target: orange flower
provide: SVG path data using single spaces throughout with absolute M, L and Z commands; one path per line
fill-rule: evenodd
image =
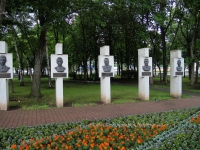
M 51 145 L 49 144 L 47 144 L 47 148 L 50 148 Z
M 165 130 L 166 129 L 166 125 L 162 125 L 161 128 L 161 130 Z
M 109 146 L 109 143 L 108 142 L 104 142 L 105 147 L 106 146 Z
M 94 148 L 95 144 L 93 143 L 91 143 L 90 146 L 92 148 Z
M 121 141 L 121 144 L 125 144 L 125 142 L 123 141 Z
M 125 150 L 127 149 L 123 146 L 120 150 Z
M 27 145 L 26 148 L 26 150 L 29 150 L 30 147 L 31 149 L 31 147 Z
M 83 129 L 79 127 L 78 127 L 73 131 L 69 131 L 67 135 L 55 135 L 52 141 L 51 137 L 46 137 L 39 140 L 34 138 L 30 139 L 30 141 L 32 144 L 28 146 L 28 142 L 22 141 L 21 145 L 21 149 L 27 149 L 31 148 L 36 149 L 56 149 L 60 148 L 55 146 L 58 144 L 62 146 L 60 149 L 64 149 L 71 150 L 73 146 L 79 148 L 77 147 L 85 146 L 90 148 L 91 149 L 95 148 L 93 147 L 98 147 L 103 150 L 106 149 L 119 149 L 124 150 L 126 149 L 125 145 L 126 141 L 130 141 L 130 140 L 139 144 L 143 142 L 146 138 L 147 139 L 151 137 L 155 137 L 159 132 L 164 130 L 168 127 L 164 124 L 159 125 L 155 124 L 151 126 L 149 125 L 152 128 L 151 131 L 147 130 L 144 126 L 140 124 L 134 129 L 134 133 L 130 128 L 125 125 L 118 127 L 107 126 L 102 124 L 94 125 L 90 124 L 88 129 Z M 74 145 L 70 146 L 66 145 L 71 142 L 72 138 L 76 139 L 76 143 Z M 17 145 L 12 144 L 14 145 L 11 146 L 11 150 L 17 149 Z M 197 120 L 196 118 L 198 117 L 194 118 L 195 121 L 200 120 L 200 116 Z M 97 138 L 98 143 L 94 143 Z M 47 144 L 41 143 L 45 141 L 47 142 Z M 106 134 L 103 133 L 107 130 Z M 116 146 L 115 143 L 119 143 L 120 145 L 116 144 Z M 109 147 L 111 146 L 112 148 Z
M 26 147 L 23 145 L 21 147 L 20 145 L 20 150 L 22 150 Z
M 197 117 L 193 118 L 191 118 L 190 122 L 193 122 L 199 124 L 200 122 L 200 113 Z
M 152 129 L 158 128 L 157 127 L 157 125 L 155 123 L 153 126 L 152 124 Z
M 28 144 L 26 147 L 26 150 L 30 150 L 28 149 L 31 148 Z
M 143 142 L 142 141 L 141 139 L 137 139 L 137 143 L 139 144 Z

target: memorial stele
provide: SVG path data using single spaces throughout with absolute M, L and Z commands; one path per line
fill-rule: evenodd
M 13 77 L 13 58 L 12 53 L 7 53 L 8 51 L 7 43 L 4 41 L 0 41 L 0 110 L 7 110 L 9 105 L 9 90 L 8 79 L 12 79 Z
M 182 50 L 171 50 L 170 53 L 170 95 L 175 98 L 179 98 L 182 97 L 182 77 L 184 74 L 184 58 L 182 58 Z
M 149 94 L 150 96 L 149 91 L 150 91 L 149 88 L 149 77 L 153 76 L 152 75 L 152 57 L 149 57 L 149 48 L 141 48 L 143 49 L 138 49 L 138 98 L 142 100 L 149 100 Z
M 55 54 L 52 54 L 51 57 L 51 78 L 55 78 L 56 94 L 56 106 L 59 107 L 63 107 L 63 78 L 68 78 L 68 56 L 67 54 L 63 54 L 63 50 L 62 43 L 57 43 L 55 47 Z
M 104 104 L 108 104 L 111 103 L 111 98 L 110 81 L 110 77 L 113 77 L 114 75 L 114 56 L 111 56 L 110 54 L 110 50 L 108 45 L 100 47 L 100 55 L 98 57 L 98 65 L 99 69 L 100 85 L 101 100 Z

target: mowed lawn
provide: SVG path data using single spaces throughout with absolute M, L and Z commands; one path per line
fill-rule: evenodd
M 41 91 L 42 97 L 39 99 L 29 97 L 30 92 L 31 88 L 31 81 L 27 75 L 24 79 L 25 85 L 20 87 L 19 80 L 16 78 L 13 79 L 14 87 L 14 93 L 10 92 L 10 101 L 9 105 L 11 109 L 15 108 L 20 109 L 39 109 L 43 108 L 56 107 L 55 90 L 55 81 L 53 78 L 52 81 L 53 88 L 48 88 L 48 77 L 41 77 Z M 64 103 L 64 107 L 76 107 L 86 105 L 95 105 L 104 104 L 101 102 L 100 89 L 100 82 L 90 82 L 84 83 L 82 80 L 76 81 L 69 79 L 64 79 L 63 82 Z M 123 82 L 117 83 L 119 82 L 111 83 L 111 104 L 118 103 L 137 102 L 142 100 L 138 100 L 138 88 L 137 84 L 133 83 L 127 84 L 123 84 Z M 150 88 L 150 101 L 155 101 L 155 99 L 160 100 L 169 100 L 173 99 L 169 92 L 165 92 L 154 90 Z M 168 88 L 166 85 L 164 88 Z

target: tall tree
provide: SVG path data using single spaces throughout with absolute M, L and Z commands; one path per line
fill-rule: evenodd
M 155 22 L 159 25 L 160 29 L 161 39 L 162 43 L 163 59 L 163 80 L 167 85 L 167 73 L 169 61 L 169 51 L 167 45 L 168 33 L 171 26 L 173 22 L 176 15 L 176 11 L 174 11 L 174 5 L 176 5 L 176 1 L 172 0 L 160 0 L 157 4 L 157 6 L 155 12 L 153 12 L 154 14 L 154 18 Z
M 1 0 L 0 7 L 0 24 L 1 26 L 5 13 L 6 0 Z
M 194 77 L 194 73 L 195 67 L 194 69 L 194 64 L 198 59 L 199 53 L 197 50 L 197 42 L 199 38 L 200 24 L 200 11 L 199 13 L 200 7 L 200 2 L 197 0 L 193 0 L 189 2 L 187 1 L 181 1 L 182 3 L 180 9 L 182 16 L 180 20 L 180 25 L 181 23 L 180 29 L 179 36 L 178 34 L 178 39 L 181 45 L 186 49 L 187 53 L 187 59 L 189 63 L 189 73 L 190 85 L 193 86 L 195 82 Z M 197 76 L 196 78 L 198 78 Z

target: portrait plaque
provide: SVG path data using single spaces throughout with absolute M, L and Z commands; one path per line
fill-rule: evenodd
M 67 78 L 68 76 L 68 55 L 63 54 L 63 55 L 52 54 L 51 57 L 51 78 Z
M 13 60 L 12 53 L 7 53 L 5 54 L 0 54 L 0 78 L 9 79 L 13 78 Z
M 114 56 L 109 56 L 111 55 L 107 56 L 101 56 L 101 55 L 98 57 L 98 61 L 99 65 L 98 63 L 99 69 L 99 77 L 114 77 Z
M 183 76 L 184 74 L 183 75 L 184 65 L 184 59 L 182 58 L 174 58 L 174 62 L 173 60 L 174 64 L 174 68 L 172 69 L 174 69 L 173 74 L 175 76 Z
M 139 57 L 139 64 L 140 62 L 139 67 L 140 67 L 139 70 L 139 76 L 142 77 L 151 77 L 152 75 L 152 57 Z

